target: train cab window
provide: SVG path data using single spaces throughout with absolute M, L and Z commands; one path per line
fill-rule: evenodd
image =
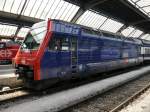
M 68 51 L 69 49 L 69 39 L 64 37 L 55 38 L 55 37 L 50 41 L 49 46 L 49 50 L 58 51 Z
M 69 49 L 69 39 L 67 38 L 61 38 L 61 50 L 66 51 L 70 50 Z
M 4 43 L 0 43 L 0 49 L 1 49 L 5 48 L 5 44 Z
M 55 42 L 54 44 L 55 40 L 53 39 L 51 40 L 50 41 L 48 45 L 48 49 L 51 50 L 55 50 Z

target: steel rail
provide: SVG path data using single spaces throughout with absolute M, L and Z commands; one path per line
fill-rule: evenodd
M 18 88 L 15 88 L 3 91 L 0 91 L 0 95 L 11 93 L 12 93 L 19 90 L 23 90 L 25 88 L 21 87 L 16 87 Z
M 16 88 L 4 91 L 1 91 L 0 94 L 0 98 L 1 96 L 0 100 L 0 104 L 2 104 L 8 101 L 11 101 L 17 99 L 22 98 L 26 96 L 29 96 L 30 94 L 30 92 L 28 92 L 24 91 L 24 88 L 22 87 L 18 87 Z M 18 92 L 22 92 L 23 93 L 15 94 Z
M 127 106 L 136 99 L 140 96 L 146 91 L 150 88 L 150 82 L 149 84 L 137 92 L 126 100 L 116 107 L 109 112 L 118 112 L 122 109 Z

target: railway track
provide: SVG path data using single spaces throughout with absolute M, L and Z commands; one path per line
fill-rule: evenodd
M 7 102 L 11 101 L 12 100 L 18 99 L 25 96 L 42 96 L 44 94 L 50 94 L 58 92 L 63 90 L 72 88 L 82 85 L 87 84 L 91 82 L 97 81 L 102 79 L 107 78 L 111 76 L 113 76 L 123 73 L 125 73 L 132 70 L 137 69 L 137 67 L 133 67 L 133 68 L 126 70 L 124 70 L 120 71 L 122 70 L 115 71 L 112 73 L 102 74 L 101 77 L 95 76 L 97 77 L 91 77 L 85 79 L 87 80 L 79 80 L 81 81 L 76 80 L 72 80 L 73 82 L 74 83 L 70 83 L 70 81 L 67 81 L 63 82 L 63 81 L 53 86 L 49 89 L 44 90 L 40 92 L 38 91 L 34 91 L 26 90 L 26 89 L 22 87 L 18 87 L 8 90 L 4 91 L 0 91 L 0 102 L 1 104 Z
M 112 110 L 109 112 L 118 112 L 122 109 L 127 106 L 136 99 L 140 96 L 146 91 L 150 88 L 150 83 L 147 85 L 139 91 L 137 92 L 126 100 L 122 103 Z
M 17 98 L 20 98 L 25 96 L 30 95 L 30 93 L 26 91 L 25 90 L 23 87 L 16 87 L 18 88 L 9 89 L 11 90 L 0 91 L 0 104 L 4 103 L 5 102 L 13 100 Z
M 24 89 L 23 87 L 17 87 L 12 89 L 1 91 L 0 90 L 0 95 L 11 93 L 16 91 Z
M 63 85 L 63 86 L 60 86 L 61 84 L 57 85 L 57 87 L 56 88 L 52 88 L 45 91 L 39 92 L 24 91 L 24 89 L 22 88 L 16 88 L 13 90 L 8 91 L 0 93 L 0 97 L 2 93 L 2 95 L 5 95 L 7 96 L 10 95 L 14 96 L 11 94 L 17 94 L 15 95 L 17 96 L 13 97 L 10 98 L 9 96 L 6 100 L 6 97 L 4 101 L 4 99 L 1 100 L 0 98 L 0 103 L 0 108 L 3 108 L 3 106 L 1 106 L 2 105 L 9 107 L 10 105 L 10 107 L 13 106 L 11 102 L 15 103 L 13 102 L 19 103 L 17 102 L 21 103 L 25 101 L 28 101 L 26 102 L 38 99 L 42 97 L 43 95 L 44 97 L 46 92 L 46 95 L 55 93 L 56 92 L 67 89 L 79 86 L 83 84 L 85 84 L 88 82 L 86 81 L 84 82 L 81 83 L 81 81 L 79 85 L 79 83 L 74 83 L 72 84 L 66 83 L 67 87 Z M 11 100 L 13 99 L 20 99 L 18 100 Z M 95 80 L 91 80 L 91 82 L 93 81 Z M 88 112 L 93 112 L 91 111 L 90 111 Z M 25 97 L 28 96 L 30 97 Z M 60 87 L 58 87 L 59 85 Z M 44 96 L 43 94 L 44 92 Z M 71 112 L 70 110 L 69 112 Z M 21 93 L 18 93 L 19 92 Z M 21 95 L 18 95 L 19 94 Z
M 69 107 L 63 110 L 62 112 L 118 112 L 123 108 L 125 107 L 135 99 L 136 99 L 143 93 L 148 89 L 150 88 L 150 74 L 147 74 L 147 75 L 140 77 L 137 79 L 129 82 L 123 85 L 108 91 L 103 94 L 101 94 L 85 101 L 71 107 Z

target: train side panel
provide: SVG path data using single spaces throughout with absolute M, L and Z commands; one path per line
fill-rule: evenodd
M 141 48 L 141 54 L 143 55 L 144 61 L 145 63 L 149 63 L 150 61 L 150 41 L 146 40 L 142 40 L 143 44 L 143 46 Z
M 73 26 L 74 25 L 65 24 L 57 22 L 55 23 L 54 21 L 53 26 L 53 34 L 52 38 L 49 42 L 46 48 L 45 49 L 44 54 L 40 62 L 41 74 L 41 80 L 53 78 L 52 79 L 58 78 L 56 79 L 66 78 L 64 79 L 69 78 L 76 74 L 73 74 L 74 70 L 74 66 L 75 68 L 76 69 L 77 65 L 78 67 L 77 63 L 75 65 L 73 64 L 73 60 L 76 60 L 76 62 L 79 61 L 76 59 L 77 54 L 77 41 L 76 44 L 76 48 L 73 48 L 74 46 L 72 42 L 74 37 L 76 41 L 77 40 L 79 35 L 79 27 Z M 73 58 L 73 54 L 76 54 L 75 58 L 74 56 Z M 68 28 L 63 28 L 66 27 Z M 75 49 L 76 51 L 74 51 Z M 62 28 L 64 29 L 61 29 Z
M 66 74 L 70 74 L 68 72 L 70 71 L 71 61 L 70 56 L 71 58 L 71 52 L 66 50 L 59 50 L 55 49 L 56 46 L 49 46 L 45 49 L 44 54 L 41 61 L 41 79 L 55 78 L 59 78 L 65 76 Z M 51 41 L 54 42 L 58 42 L 56 41 Z
M 7 45 L 7 43 L 5 42 L 1 42 L 0 44 L 5 46 L 2 47 L 1 45 L 0 52 L 0 59 L 1 63 L 11 62 L 12 60 L 16 55 L 20 46 L 21 45 L 15 44 Z
M 62 34 L 64 33 L 61 34 L 57 32 L 53 37 L 53 38 L 45 50 L 44 55 L 42 58 L 41 63 L 41 80 L 45 79 L 54 78 L 60 78 L 58 79 L 65 78 L 77 77 L 81 76 L 80 77 L 86 76 L 90 74 L 93 74 L 102 72 L 106 72 L 108 71 L 126 67 L 136 65 L 140 63 L 139 58 L 139 50 L 138 52 L 139 45 L 134 41 L 125 41 L 120 39 L 116 39 L 108 37 L 92 37 L 88 35 L 79 35 L 75 37 L 78 39 L 77 47 L 77 51 L 76 49 L 77 55 L 76 64 L 72 64 L 72 60 L 73 60 L 72 56 L 71 45 L 71 39 L 74 35 Z M 73 72 L 74 66 L 75 68 L 76 74 Z M 61 46 L 64 45 L 66 46 Z
M 78 25 L 56 20 L 49 20 L 50 25 L 45 22 L 41 24 L 44 24 L 43 28 L 46 29 L 40 35 L 36 37 L 31 30 L 28 34 L 15 60 L 16 66 L 16 73 L 17 73 L 28 82 L 29 79 L 31 86 L 34 86 L 34 82 L 37 84 L 41 84 L 41 82 L 47 82 L 45 81 L 51 82 L 50 80 L 70 79 L 76 77 L 85 77 L 91 74 L 100 73 L 127 67 L 136 65 L 141 63 L 142 59 L 139 50 L 140 52 L 141 43 L 136 40 L 132 39 L 127 39 L 119 37 L 115 38 L 113 34 L 101 34 L 91 29 L 85 28 Z M 40 23 L 35 24 L 39 29 Z M 28 73 L 29 69 L 33 72 Z M 35 33 L 39 34 L 39 30 Z M 35 26 L 35 32 L 37 28 Z M 17 71 L 22 71 L 18 73 Z

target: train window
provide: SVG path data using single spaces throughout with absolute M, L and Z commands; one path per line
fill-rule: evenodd
M 6 44 L 7 47 L 14 45 L 18 45 L 19 44 L 12 40 L 9 40 Z
M 54 39 L 50 40 L 50 41 L 48 45 L 49 50 L 55 50 L 55 40 Z
M 46 28 L 48 27 L 43 27 L 45 26 L 41 27 L 33 27 L 29 32 L 26 37 L 24 42 L 23 43 L 21 47 L 23 49 L 31 49 L 35 50 L 39 48 L 40 44 L 42 43 L 47 31 Z
M 4 43 L 0 43 L 0 49 L 5 48 L 5 44 Z
M 69 49 L 69 39 L 64 37 L 59 37 L 61 38 L 54 38 L 50 41 L 49 46 L 49 50 L 54 50 L 54 51 L 58 50 L 58 51 L 62 50 L 63 51 L 68 51 Z
M 145 48 L 145 54 L 150 54 L 150 49 L 149 48 Z
M 61 50 L 66 51 L 70 50 L 69 49 L 69 39 L 67 38 L 62 38 L 61 43 Z

